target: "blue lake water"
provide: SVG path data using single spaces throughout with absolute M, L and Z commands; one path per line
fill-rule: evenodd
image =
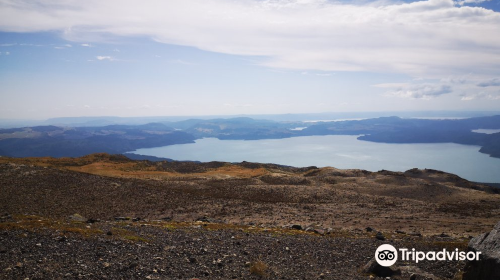
M 468 180 L 483 182 L 500 183 L 500 160 L 478 152 L 481 147 L 448 143 L 430 144 L 394 144 L 378 143 L 356 140 L 357 136 L 333 135 L 335 136 L 310 136 L 281 139 L 243 141 L 244 140 L 219 140 L 215 138 L 207 138 L 196 140 L 196 143 L 141 149 L 131 152 L 137 154 L 171 158 L 176 160 L 213 161 L 239 162 L 244 161 L 281 164 L 300 167 L 311 166 L 325 167 L 330 166 L 342 169 L 363 169 L 371 171 L 376 171 L 384 169 L 394 171 L 403 171 L 413 168 L 430 168 L 456 174 Z

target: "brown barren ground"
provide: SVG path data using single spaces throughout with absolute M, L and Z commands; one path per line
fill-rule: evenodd
M 2 174 L 0 200 L 0 211 L 8 213 L 27 213 L 60 218 L 76 213 L 99 219 L 111 219 L 116 216 L 139 217 L 149 219 L 158 219 L 166 216 L 178 221 L 193 221 L 202 216 L 225 223 L 276 226 L 295 224 L 337 228 L 363 229 L 369 226 L 388 232 L 399 230 L 407 232 L 419 232 L 427 235 L 445 233 L 456 236 L 475 235 L 487 231 L 500 219 L 500 195 L 492 193 L 494 189 L 464 180 L 455 175 L 432 170 L 412 170 L 405 172 L 342 170 L 331 168 L 295 168 L 272 165 L 248 163 L 234 164 L 217 162 L 207 163 L 194 163 L 131 161 L 124 157 L 97 154 L 75 159 L 31 158 L 22 159 L 0 158 Z
M 0 158 L 0 212 L 10 217 L 0 221 L 0 231 L 21 233 L 26 231 L 31 234 L 39 229 L 60 235 L 73 234 L 99 239 L 109 231 L 114 232 L 113 238 L 126 242 L 156 242 L 154 238 L 173 232 L 196 239 L 206 231 L 218 233 L 230 239 L 245 233 L 250 244 L 267 244 L 267 236 L 273 236 L 279 242 L 302 244 L 304 251 L 299 254 L 310 254 L 328 247 L 325 242 L 342 239 L 346 247 L 331 247 L 328 252 L 335 250 L 349 258 L 349 250 L 359 247 L 360 255 L 352 255 L 351 263 L 345 267 L 347 274 L 337 275 L 325 268 L 320 271 L 309 271 L 301 266 L 296 268 L 273 268 L 271 257 L 260 252 L 243 263 L 245 272 L 229 272 L 220 267 L 207 273 L 214 279 L 253 277 L 292 279 L 299 278 L 312 279 L 322 275 L 327 279 L 367 279 L 359 270 L 379 244 L 375 242 L 375 232 L 380 231 L 394 244 L 412 244 L 429 248 L 464 248 L 470 237 L 490 230 L 500 219 L 500 196 L 497 189 L 469 182 L 454 175 L 432 170 L 413 169 L 405 172 L 346 170 L 331 168 L 299 168 L 245 162 L 236 164 L 218 162 L 204 163 L 132 161 L 122 156 L 96 154 L 76 159 L 30 158 Z M 462 263 L 434 270 L 441 277 L 452 279 L 458 275 Z M 86 218 L 102 221 L 91 225 L 68 223 L 68 217 L 76 213 Z M 316 233 L 289 229 L 292 224 L 319 229 Z M 182 278 L 200 275 L 172 271 L 169 275 Z M 119 274 L 120 270 L 111 276 L 141 278 L 136 274 Z M 200 262 L 189 258 L 190 251 L 184 256 L 190 264 Z M 125 217 L 126 221 L 114 221 L 116 217 Z M 324 246 L 307 248 L 309 243 Z M 141 224 L 133 223 L 128 217 L 137 219 Z M 365 232 L 367 227 L 375 228 L 374 232 Z M 447 234 L 445 239 L 436 238 L 442 233 Z M 12 264 L 6 268 L 14 269 Z

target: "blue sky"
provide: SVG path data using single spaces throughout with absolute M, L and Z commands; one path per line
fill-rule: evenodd
M 336 112 L 447 110 L 500 110 L 500 1 L 464 0 L 390 1 L 252 0 L 232 1 L 228 0 L 150 1 L 121 0 L 97 1 L 55 0 L 23 1 L 0 0 L 0 119 L 40 119 L 65 116 L 133 116 L 267 114 Z

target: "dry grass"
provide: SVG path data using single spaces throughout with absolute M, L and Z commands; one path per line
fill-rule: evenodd
M 190 230 L 194 228 L 200 228 L 206 230 L 213 231 L 228 230 L 237 231 L 245 233 L 268 233 L 274 236 L 287 235 L 306 235 L 319 236 L 321 235 L 313 232 L 300 231 L 288 228 L 276 227 L 262 227 L 224 223 L 191 222 L 177 222 L 173 221 L 169 222 L 164 222 L 155 221 L 151 222 L 142 222 L 141 224 L 143 225 L 159 227 L 169 231 L 178 230 Z M 334 237 L 357 238 L 350 233 L 350 232 L 342 230 L 336 230 L 327 235 L 330 237 Z
M 13 221 L 6 222 L 0 223 L 0 230 L 24 230 L 30 232 L 35 232 L 41 230 L 51 230 L 60 232 L 64 234 L 67 233 L 73 233 L 81 235 L 85 237 L 89 237 L 103 234 L 102 230 L 95 228 L 88 228 L 85 223 L 77 222 L 69 222 L 54 220 L 32 215 L 14 215 Z
M 155 179 L 159 180 L 166 179 L 173 177 L 196 177 L 225 178 L 230 178 L 234 177 L 239 178 L 250 178 L 260 176 L 268 173 L 268 171 L 263 168 L 253 169 L 249 169 L 237 166 L 225 166 L 201 173 L 196 173 L 184 174 L 173 172 L 152 170 L 152 167 L 141 167 L 134 163 L 95 162 L 87 165 L 74 167 L 66 167 L 70 170 L 104 176 L 128 178 L 149 179 Z
M 449 250 L 447 251 L 452 251 L 456 249 L 458 249 L 461 251 L 467 251 L 468 242 L 467 240 L 464 240 L 460 241 L 436 241 L 431 244 L 437 248 L 443 248 Z
M 462 280 L 463 278 L 463 273 L 464 272 L 461 271 L 457 272 L 454 276 L 453 280 Z
M 70 234 L 77 234 L 83 237 L 87 238 L 104 235 L 106 233 L 96 225 L 91 226 L 85 222 L 81 222 L 54 220 L 38 216 L 30 215 L 15 215 L 12 221 L 0 223 L 0 230 L 22 230 L 30 232 L 37 232 L 41 230 L 46 230 L 59 232 L 61 235 Z M 113 238 L 117 238 L 123 240 L 135 242 L 150 242 L 147 238 L 139 235 L 132 231 L 121 227 L 128 226 L 120 222 L 116 222 L 111 230 Z
M 216 168 L 212 168 L 204 172 L 181 173 L 163 170 L 155 165 L 146 165 L 139 161 L 129 161 L 125 162 L 114 160 L 111 156 L 104 154 L 95 154 L 79 158 L 53 158 L 49 157 L 33 158 L 12 158 L 0 157 L 0 163 L 11 163 L 31 165 L 45 167 L 55 167 L 60 169 L 86 173 L 103 176 L 122 178 L 153 179 L 159 180 L 166 179 L 173 177 L 200 177 L 200 176 L 212 178 L 251 178 L 260 176 L 270 173 L 264 168 L 256 168 L 252 169 L 233 165 L 229 165 Z
M 251 263 L 249 269 L 251 274 L 263 277 L 267 275 L 268 265 L 262 261 L 260 260 L 258 260 Z
M 466 237 L 484 232 L 497 222 L 500 211 L 500 195 L 489 193 L 465 186 L 470 183 L 448 179 L 445 175 L 423 172 L 418 176 L 398 174 L 324 168 L 305 171 L 301 169 L 281 169 L 268 165 L 255 164 L 203 163 L 184 163 L 132 161 L 120 156 L 97 154 L 79 158 L 22 158 L 0 158 L 0 163 L 5 163 L 4 191 L 0 195 L 0 209 L 6 213 L 36 213 L 45 217 L 61 218 L 74 213 L 80 213 L 87 217 L 110 220 L 117 216 L 141 217 L 152 220 L 170 215 L 174 220 L 190 222 L 201 216 L 206 216 L 215 221 L 222 221 L 226 224 L 257 224 L 276 228 L 291 224 L 312 225 L 322 228 L 364 229 L 368 226 L 387 233 L 397 230 L 433 235 L 443 232 L 455 237 Z M 207 225 L 208 229 L 227 226 Z M 255 231 L 248 226 L 244 231 Z M 78 196 L 78 201 L 73 199 L 74 194 Z M 32 188 L 33 183 L 39 187 Z M 87 174 L 101 175 L 96 177 Z

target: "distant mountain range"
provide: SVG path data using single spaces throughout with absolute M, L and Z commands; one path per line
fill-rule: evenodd
M 138 149 L 188 143 L 193 143 L 196 139 L 212 137 L 224 140 L 243 140 L 276 139 L 303 136 L 326 135 L 361 135 L 358 139 L 367 141 L 389 143 L 452 143 L 481 146 L 480 152 L 500 159 L 500 133 L 485 134 L 472 131 L 478 129 L 500 129 L 500 115 L 462 119 L 437 120 L 421 119 L 405 119 L 398 117 L 384 117 L 360 120 L 307 122 L 299 121 L 279 121 L 256 119 L 245 117 L 225 119 L 193 119 L 178 121 L 158 122 L 139 125 L 116 125 L 80 127 L 68 126 L 40 126 L 0 129 L 0 155 L 15 157 L 77 157 L 93 153 L 103 152 L 117 154 Z
M 56 157 L 77 157 L 97 152 L 103 152 L 117 154 L 122 153 L 140 148 L 153 147 L 186 143 L 193 143 L 195 139 L 192 135 L 185 132 L 175 130 L 165 125 L 156 123 L 135 126 L 125 125 L 115 125 L 100 127 L 68 127 L 46 126 L 5 129 L 0 129 L 0 155 L 16 157 L 43 157 L 47 156 Z
M 51 125 L 58 126 L 81 127 L 95 127 L 113 125 L 141 125 L 151 123 L 163 123 L 168 125 L 182 121 L 224 119 L 228 119 L 245 117 L 257 120 L 269 120 L 279 122 L 296 122 L 326 120 L 344 120 L 365 119 L 394 116 L 398 116 L 402 118 L 451 119 L 468 118 L 500 115 L 500 111 L 414 111 L 402 112 L 335 112 L 315 113 L 293 114 L 271 114 L 249 115 L 222 115 L 218 116 L 214 115 L 202 116 L 166 116 L 144 117 L 127 117 L 105 116 L 81 117 L 62 117 L 46 119 L 47 120 L 0 119 L 0 128 L 13 128 L 22 127 L 45 126 Z

